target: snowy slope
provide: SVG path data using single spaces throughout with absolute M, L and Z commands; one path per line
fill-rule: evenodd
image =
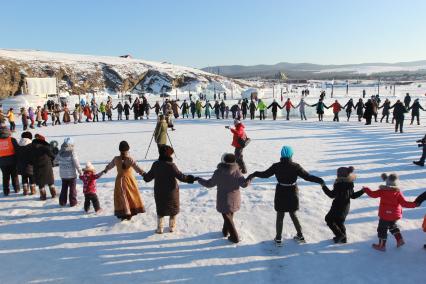
M 273 208 L 275 179 L 256 179 L 250 187 L 242 190 L 242 208 L 236 215 L 236 225 L 244 241 L 235 246 L 221 237 L 221 217 L 215 210 L 215 189 L 208 190 L 197 185 L 181 184 L 181 212 L 178 216 L 178 232 L 171 234 L 155 235 L 154 231 L 156 219 L 153 195 L 153 183 L 145 184 L 138 176 L 138 181 L 147 211 L 128 222 L 118 222 L 113 215 L 113 191 L 115 172 L 112 171 L 98 181 L 98 192 L 105 214 L 100 216 L 82 214 L 82 185 L 78 185 L 80 204 L 75 208 L 59 208 L 56 200 L 38 201 L 36 197 L 9 196 L 0 198 L 0 256 L 3 262 L 0 267 L 1 283 L 262 283 L 423 283 L 426 254 L 422 247 L 426 236 L 420 229 L 421 219 L 426 212 L 425 207 L 404 210 L 404 219 L 398 223 L 408 244 L 398 250 L 391 235 L 387 253 L 374 252 L 370 246 L 376 239 L 378 201 L 364 196 L 353 201 L 347 223 L 349 241 L 348 245 L 333 245 L 330 240 L 332 236 L 323 219 L 331 204 L 331 200 L 323 194 L 319 186 L 300 181 L 301 208 L 299 214 L 308 244 L 298 245 L 291 239 L 295 232 L 288 215 L 285 220 L 285 247 L 277 249 L 273 244 L 275 215 Z M 246 122 L 248 134 L 253 140 L 244 153 L 250 171 L 263 170 L 279 159 L 279 150 L 284 143 L 295 148 L 295 159 L 313 174 L 323 177 L 331 187 L 337 167 L 353 165 L 357 172 L 356 190 L 365 185 L 377 189 L 381 173 L 395 171 L 400 175 L 402 187 L 407 198 L 411 200 L 424 191 L 425 169 L 410 165 L 420 154 L 415 141 L 424 135 L 424 126 L 407 126 L 403 135 L 393 133 L 392 125 L 378 124 L 368 127 L 356 122 L 332 123 L 329 116 L 326 122 L 306 121 L 261 121 Z M 157 155 L 153 144 L 147 161 L 143 159 L 154 128 L 154 120 L 136 121 L 72 125 L 44 128 L 39 131 L 50 139 L 61 141 L 68 136 L 73 136 L 82 165 L 90 159 L 99 171 L 117 154 L 118 143 L 125 138 L 131 146 L 131 154 L 144 169 L 148 169 Z M 223 127 L 231 121 L 218 121 L 213 120 L 177 120 L 177 131 L 170 133 L 177 155 L 176 163 L 183 172 L 205 177 L 210 177 L 224 151 L 232 151 L 230 133 Z M 55 169 L 56 185 L 60 186 L 57 169 Z
M 216 88 L 230 93 L 231 89 L 237 93 L 249 83 L 231 79 L 192 68 L 174 65 L 169 63 L 161 63 L 129 58 L 106 56 L 97 56 L 61 53 L 32 50 L 0 49 L 0 80 L 6 84 L 17 83 L 25 77 L 57 77 L 59 81 L 59 87 L 61 91 L 67 91 L 74 94 L 81 94 L 102 91 L 106 89 L 117 92 L 146 92 L 159 93 L 163 91 L 162 86 L 167 91 L 178 88 L 195 92 L 199 92 Z M 6 80 L 10 74 L 15 75 L 14 79 Z M 14 85 L 12 89 L 16 89 L 19 85 Z M 5 95 L 1 93 L 2 89 L 0 86 L 0 95 Z M 7 78 L 2 80 L 3 75 Z

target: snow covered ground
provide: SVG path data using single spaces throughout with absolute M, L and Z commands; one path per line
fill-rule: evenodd
M 365 196 L 353 201 L 347 223 L 349 243 L 345 245 L 334 245 L 330 240 L 332 236 L 323 219 L 331 204 L 318 185 L 300 181 L 301 208 L 299 212 L 307 243 L 300 245 L 291 240 L 295 232 L 288 215 L 285 220 L 284 247 L 276 248 L 272 242 L 275 232 L 275 214 L 273 207 L 275 179 L 256 179 L 250 187 L 242 190 L 242 209 L 236 215 L 236 224 L 243 241 L 235 246 L 221 237 L 222 218 L 215 210 L 215 189 L 208 190 L 197 185 L 181 184 L 181 212 L 178 216 L 178 229 L 176 233 L 155 234 L 156 219 L 153 195 L 153 183 L 146 184 L 138 177 L 140 191 L 146 205 L 147 213 L 136 216 L 129 222 L 119 222 L 113 215 L 113 191 L 115 170 L 98 180 L 98 194 L 105 211 L 103 215 L 84 214 L 82 207 L 82 184 L 78 184 L 79 204 L 76 208 L 59 208 L 57 199 L 40 202 L 37 197 L 16 195 L 0 198 L 0 283 L 145 283 L 403 283 L 423 283 L 426 254 L 422 247 L 426 240 L 426 236 L 420 229 L 425 207 L 404 210 L 404 218 L 399 223 L 407 244 L 396 250 L 393 237 L 389 237 L 388 251 L 384 253 L 371 250 L 371 244 L 376 241 L 378 201 Z M 325 122 L 309 121 L 246 121 L 247 131 L 253 141 L 244 152 L 249 172 L 265 169 L 278 159 L 281 145 L 292 145 L 295 150 L 294 159 L 312 173 L 325 179 L 330 188 L 334 180 L 336 169 L 341 166 L 354 166 L 357 174 L 356 189 L 366 185 L 376 189 L 381 182 L 380 177 L 381 172 L 398 172 L 406 198 L 412 200 L 425 189 L 425 169 L 413 166 L 411 162 L 419 157 L 420 151 L 415 141 L 424 135 L 424 126 L 406 126 L 405 134 L 393 134 L 393 125 L 377 124 L 367 127 L 355 121 L 335 123 L 328 117 Z M 131 146 L 131 154 L 144 169 L 149 169 L 157 154 L 154 144 L 146 161 L 144 157 L 156 122 L 152 119 L 148 121 L 129 121 L 106 123 L 89 123 L 37 129 L 50 140 L 62 141 L 67 136 L 73 137 L 82 164 L 91 160 L 99 172 L 118 152 L 118 143 L 125 138 Z M 177 154 L 176 163 L 184 173 L 205 177 L 211 176 L 223 152 L 232 151 L 230 132 L 223 127 L 231 122 L 211 120 L 180 120 L 176 122 L 177 131 L 169 133 Z M 56 185 L 60 187 L 59 171 L 55 167 Z

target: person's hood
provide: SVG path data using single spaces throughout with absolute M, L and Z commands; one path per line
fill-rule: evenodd
M 19 142 L 18 141 L 19 146 L 22 146 L 23 147 L 28 145 L 32 143 L 32 140 L 27 138 L 21 138 Z
M 38 139 L 34 139 L 32 142 L 32 144 L 36 146 L 41 145 L 45 146 L 49 146 L 51 145 L 47 142 L 43 140 Z
M 352 173 L 349 176 L 345 177 L 338 177 L 335 179 L 335 183 L 344 183 L 342 182 L 349 183 L 354 182 L 355 178 L 356 180 L 356 175 Z
M 59 154 L 59 156 L 63 157 L 67 157 L 71 156 L 74 149 L 74 146 L 71 144 L 63 144 L 62 143 L 61 148 L 58 154 Z
M 222 162 L 218 164 L 217 169 L 222 170 L 228 172 L 233 172 L 239 170 L 239 165 L 236 163 L 222 163 Z

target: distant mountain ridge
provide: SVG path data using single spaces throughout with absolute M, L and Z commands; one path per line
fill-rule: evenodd
M 419 61 L 388 63 L 372 63 L 350 64 L 337 65 L 333 64 L 326 65 L 307 63 L 293 63 L 283 62 L 272 65 L 263 64 L 250 66 L 238 65 L 216 66 L 202 68 L 202 70 L 235 78 L 249 78 L 253 77 L 272 78 L 279 72 L 284 72 L 289 78 L 298 79 L 314 79 L 351 78 L 358 77 L 362 78 L 379 77 L 393 77 L 397 78 L 406 77 L 414 78 L 426 76 L 426 60 L 419 60 Z

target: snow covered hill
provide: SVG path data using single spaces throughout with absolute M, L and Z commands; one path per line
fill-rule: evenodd
M 160 63 L 128 58 L 105 56 L 96 56 L 60 53 L 31 50 L 20 50 L 0 49 L 0 98 L 20 93 L 25 77 L 57 77 L 60 91 L 78 94 L 101 91 L 143 93 L 141 92 L 158 93 L 175 89 L 182 91 L 202 92 L 215 91 L 230 93 L 234 92 L 238 93 L 249 84 L 243 81 L 230 79 L 193 68 L 178 66 L 167 63 Z
M 289 217 L 285 216 L 284 247 L 276 248 L 272 242 L 275 230 L 275 213 L 273 207 L 275 178 L 255 180 L 249 188 L 242 190 L 242 208 L 235 216 L 235 222 L 243 241 L 237 245 L 231 244 L 221 236 L 222 217 L 215 211 L 216 189 L 209 190 L 198 185 L 181 184 L 180 196 L 181 212 L 178 216 L 178 231 L 172 234 L 156 235 L 154 231 L 156 222 L 153 183 L 146 184 L 138 176 L 138 183 L 147 211 L 128 222 L 119 222 L 113 215 L 113 193 L 115 174 L 114 169 L 98 181 L 98 194 L 104 211 L 104 215 L 83 214 L 82 184 L 78 182 L 79 206 L 72 208 L 60 208 L 57 200 L 39 201 L 37 197 L 16 195 L 0 198 L 0 282 L 9 284 L 20 283 L 275 283 L 423 283 L 426 254 L 423 248 L 426 236 L 420 229 L 426 206 L 404 210 L 404 217 L 399 223 L 407 244 L 397 250 L 393 237 L 389 234 L 388 251 L 384 253 L 372 250 L 371 244 L 377 241 L 378 200 L 364 196 L 352 202 L 347 222 L 348 244 L 335 246 L 331 241 L 332 234 L 324 222 L 324 217 L 332 203 L 318 185 L 299 181 L 301 208 L 299 215 L 307 242 L 301 246 L 292 240 L 295 231 Z M 355 189 L 367 186 L 375 189 L 382 183 L 379 175 L 383 172 L 395 172 L 400 175 L 402 188 L 407 199 L 412 200 L 425 189 L 426 179 L 425 170 L 410 163 L 421 155 L 415 141 L 424 135 L 424 126 L 406 126 L 405 134 L 394 134 L 392 124 L 375 124 L 369 127 L 355 121 L 335 123 L 328 116 L 325 122 L 290 120 L 245 121 L 252 142 L 244 152 L 249 172 L 263 170 L 278 161 L 281 145 L 291 145 L 295 150 L 294 159 L 312 173 L 325 179 L 330 188 L 336 176 L 336 169 L 341 166 L 354 166 L 357 177 Z M 114 122 L 106 123 L 86 123 L 36 129 L 50 140 L 63 141 L 64 137 L 73 136 L 81 163 L 92 161 L 99 172 L 118 152 L 118 143 L 125 138 L 130 143 L 131 154 L 144 169 L 149 169 L 156 156 L 156 146 L 152 146 L 147 160 L 143 159 L 155 126 L 152 120 Z M 177 153 L 176 164 L 185 173 L 205 177 L 211 176 L 223 152 L 232 150 L 230 132 L 223 127 L 232 121 L 177 119 L 176 130 L 169 134 Z M 59 169 L 55 168 L 56 185 L 60 188 Z

